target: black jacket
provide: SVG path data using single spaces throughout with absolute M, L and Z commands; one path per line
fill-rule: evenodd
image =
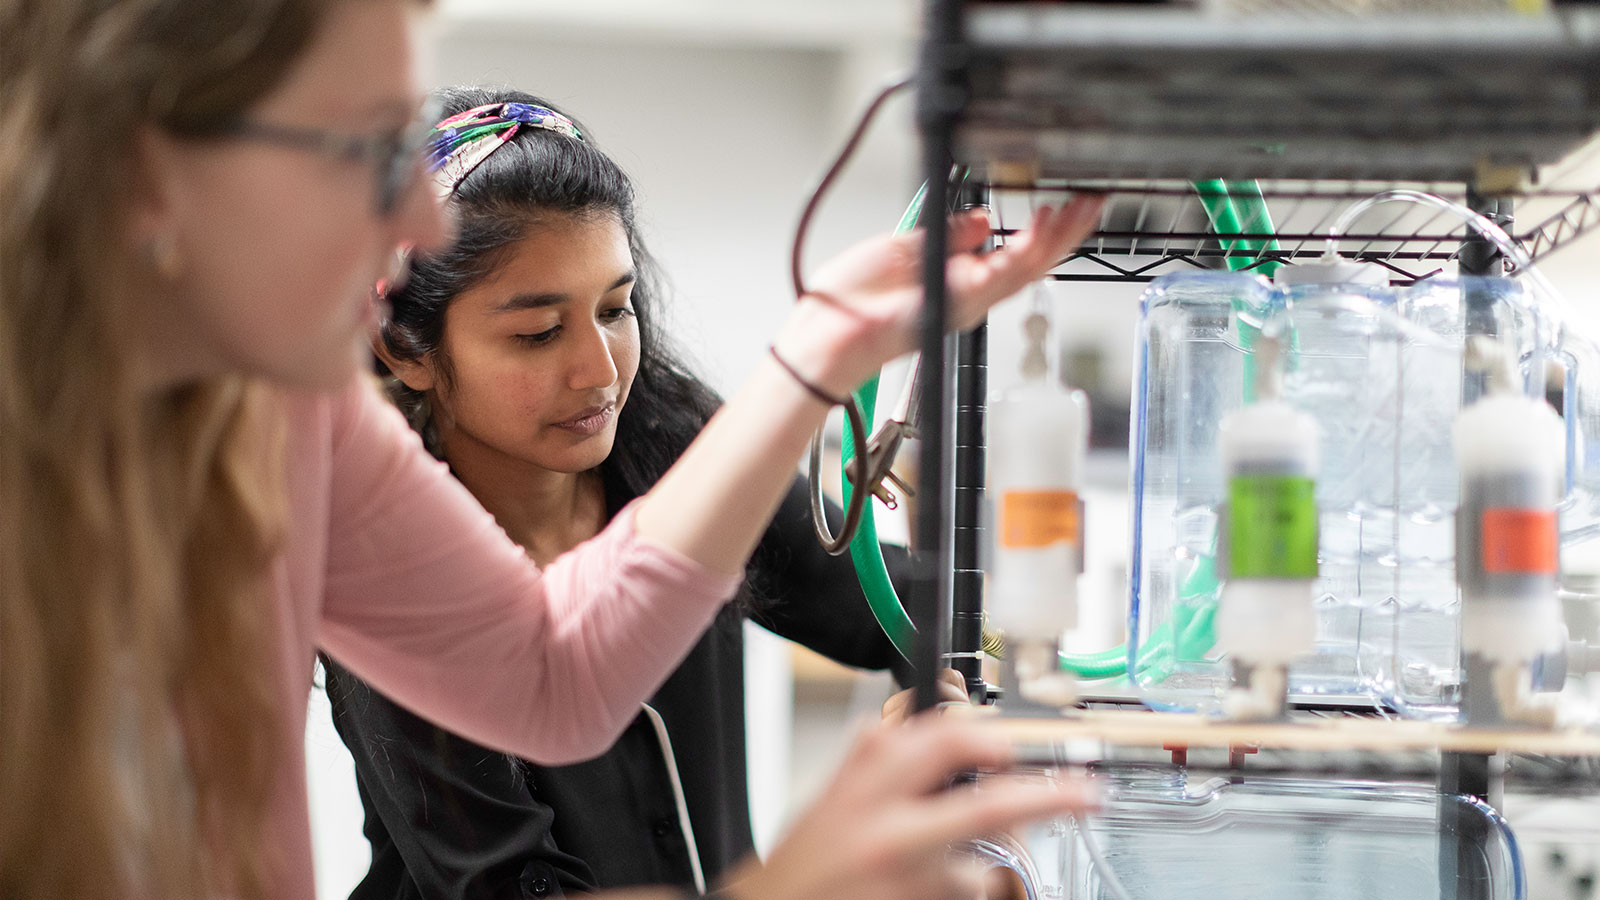
M 688 847 L 689 831 L 681 827 L 676 796 L 655 721 L 643 710 L 612 748 L 596 760 L 550 768 L 514 760 L 432 726 L 378 694 L 335 662 L 324 660 L 335 725 L 354 758 L 373 863 L 351 900 L 538 898 L 648 883 L 695 889 Z M 705 881 L 709 886 L 752 849 L 746 778 L 742 623 L 747 603 L 726 606 L 680 666 L 649 702 L 668 735 Z M 903 665 L 869 611 L 848 556 L 828 557 L 813 537 L 803 481 L 795 483 L 756 553 L 754 622 L 847 665 L 878 669 Z M 892 577 L 904 584 L 905 552 L 884 547 Z M 614 511 L 630 498 L 607 496 Z

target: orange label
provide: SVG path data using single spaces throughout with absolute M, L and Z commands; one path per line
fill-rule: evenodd
M 1481 522 L 1482 530 L 1481 546 L 1483 571 L 1493 574 L 1556 574 L 1559 568 L 1557 517 L 1554 511 L 1507 508 L 1484 509 Z
M 1076 544 L 1080 542 L 1080 506 L 1077 494 L 1071 491 L 1012 491 L 1001 494 L 999 522 L 1000 542 L 1003 547 L 1021 549 L 1043 547 L 1062 542 Z

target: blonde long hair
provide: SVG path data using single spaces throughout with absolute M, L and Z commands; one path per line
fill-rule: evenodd
M 180 136 L 206 137 L 262 97 L 306 47 L 331 0 L 0 0 L 0 225 L 0 896 L 22 898 L 266 896 L 261 838 L 282 722 L 274 701 L 276 649 L 266 578 L 283 530 L 282 422 L 272 390 L 239 377 L 217 377 L 152 395 L 134 388 L 127 309 L 161 290 L 153 265 L 131 249 L 120 202 L 134 180 L 132 141 L 139 127 L 153 125 Z

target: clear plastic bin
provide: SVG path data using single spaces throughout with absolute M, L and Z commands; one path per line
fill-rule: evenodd
M 1458 489 L 1450 429 L 1465 397 L 1475 396 L 1471 376 L 1463 379 L 1462 356 L 1469 309 L 1475 331 L 1490 329 L 1512 344 L 1521 358 L 1528 394 L 1543 396 L 1547 364 L 1571 358 L 1567 404 L 1573 407 L 1594 393 L 1579 388 L 1589 344 L 1564 336 L 1512 280 L 1491 278 L 1434 279 L 1406 288 L 1349 283 L 1278 286 L 1247 274 L 1206 272 L 1162 277 L 1144 294 L 1138 339 L 1130 446 L 1132 519 L 1129 672 L 1144 701 L 1155 708 L 1215 711 L 1230 681 L 1229 667 L 1213 649 L 1213 622 L 1220 589 L 1214 558 L 1223 479 L 1217 437 L 1222 416 L 1252 400 L 1254 339 L 1270 320 L 1285 336 L 1284 400 L 1315 418 L 1319 428 L 1317 631 L 1315 651 L 1290 667 L 1289 693 L 1384 704 L 1416 718 L 1448 718 L 1455 714 L 1460 684 L 1453 523 Z M 1591 447 L 1577 424 L 1600 423 L 1600 416 L 1569 415 L 1569 493 L 1561 524 L 1567 537 L 1594 532 L 1596 518 L 1580 456 Z
M 1103 767 L 1095 777 L 1105 788 L 1103 810 L 1091 817 L 1044 822 L 1014 834 L 975 844 L 971 852 L 987 866 L 1008 869 L 1023 886 L 1026 900 L 1114 900 L 1101 867 L 1105 865 L 1135 900 L 1431 900 L 1445 895 L 1477 900 L 1522 900 L 1526 895 L 1523 862 L 1512 832 L 1500 815 L 1474 798 L 1440 794 L 1428 787 L 1364 781 L 1271 779 L 1235 784 L 1218 778 L 1191 785 L 1176 767 L 1123 764 Z M 1079 834 L 1086 827 L 1102 858 L 1096 861 Z

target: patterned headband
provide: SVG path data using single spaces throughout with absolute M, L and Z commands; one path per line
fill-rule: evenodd
M 570 119 L 548 108 L 516 102 L 503 102 L 479 106 L 448 117 L 437 123 L 429 133 L 426 144 L 426 164 L 433 177 L 438 197 L 446 202 L 466 177 L 494 151 L 505 144 L 524 126 L 554 131 L 580 141 L 584 140 L 580 130 Z M 395 270 L 403 273 L 412 250 L 409 244 L 398 248 Z M 384 297 L 395 282 L 390 278 L 382 278 L 375 284 L 378 297 Z
M 548 108 L 517 102 L 486 104 L 451 116 L 439 122 L 429 134 L 427 163 L 441 197 L 448 198 L 471 172 L 496 150 L 507 142 L 524 126 L 550 130 L 583 142 L 582 133 L 570 119 Z

